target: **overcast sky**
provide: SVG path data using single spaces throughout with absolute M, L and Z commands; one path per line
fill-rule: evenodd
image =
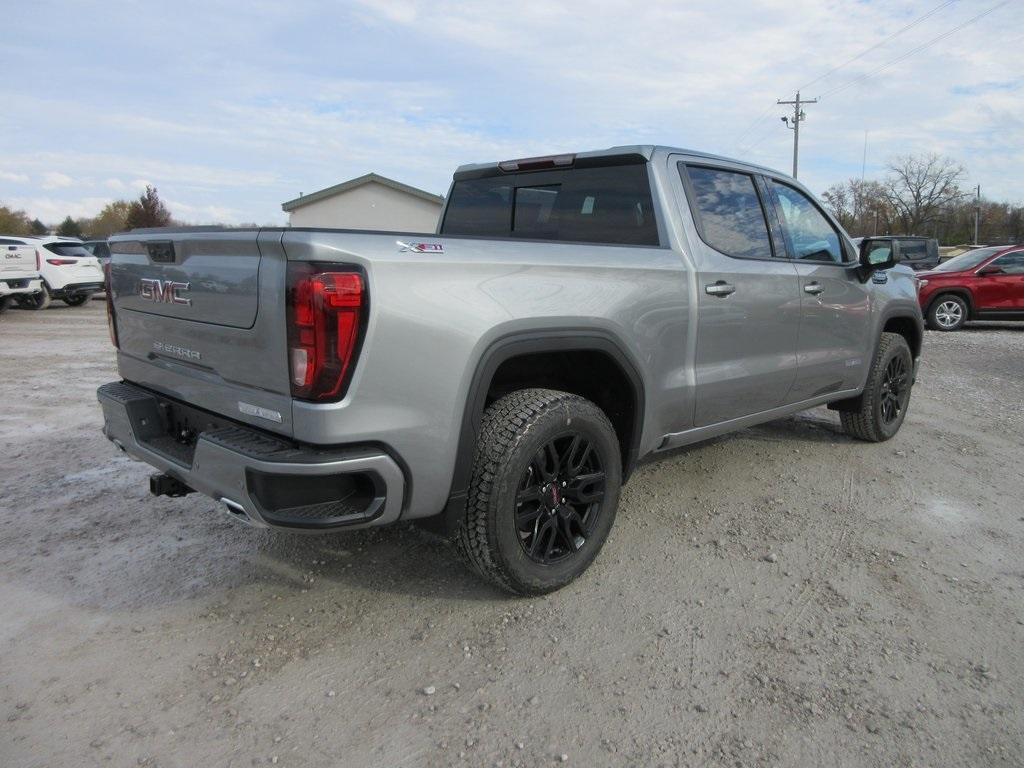
M 800 178 L 819 194 L 830 183 L 861 174 L 865 129 L 868 133 L 867 177 L 880 177 L 891 155 L 936 151 L 960 160 L 988 197 L 1024 201 L 1024 0 L 1013 0 L 946 39 L 831 96 L 827 92 L 873 71 L 997 4 L 997 0 L 855 2 L 844 0 L 577 2 L 362 0 L 328 3 L 252 0 L 241 2 L 47 2 L 5 3 L 0 107 L 0 201 L 48 221 L 95 214 L 108 200 L 136 195 L 147 182 L 156 185 L 177 219 L 195 223 L 285 223 L 280 202 L 373 171 L 442 195 L 457 164 L 635 143 L 669 144 L 735 156 L 785 170 L 791 167 L 792 133 L 779 121 L 786 109 L 772 104 L 941 5 L 930 17 L 858 60 L 803 88 L 805 97 L 823 96 L 802 125 Z

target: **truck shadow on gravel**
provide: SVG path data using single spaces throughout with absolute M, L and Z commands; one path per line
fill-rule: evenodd
M 268 532 L 261 537 L 256 558 L 264 575 L 303 589 L 311 576 L 314 583 L 326 581 L 335 586 L 361 591 L 368 590 L 447 599 L 491 601 L 507 597 L 505 593 L 484 582 L 461 562 L 453 545 L 444 538 L 411 523 L 401 523 L 386 527 L 314 536 L 275 531 Z

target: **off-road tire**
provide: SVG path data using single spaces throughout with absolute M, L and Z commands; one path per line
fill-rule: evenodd
M 622 478 L 622 460 L 616 433 L 604 412 L 593 403 L 574 394 L 549 389 L 524 389 L 509 394 L 494 402 L 483 414 L 475 454 L 465 513 L 455 535 L 456 548 L 467 564 L 482 577 L 503 589 L 519 595 L 539 595 L 559 589 L 583 573 L 597 556 L 607 537 L 615 518 Z M 530 464 L 548 444 L 577 434 L 589 442 L 604 471 L 604 495 L 590 529 L 581 545 L 557 562 L 543 564 L 532 559 L 522 542 L 517 523 L 517 496 Z
M 0 315 L 4 314 L 9 308 L 12 303 L 12 297 L 8 296 L 3 296 L 5 297 L 0 297 Z
M 940 331 L 954 331 L 959 330 L 963 327 L 969 316 L 969 307 L 961 296 L 954 294 L 943 294 L 936 298 L 929 307 L 926 318 L 929 329 Z M 951 304 L 959 307 L 959 319 L 952 323 L 947 319 L 940 320 L 940 314 L 945 318 L 950 318 L 950 313 L 942 311 Z
M 913 379 L 913 356 L 905 338 L 896 333 L 882 333 L 858 410 L 840 412 L 841 425 L 847 434 L 866 441 L 881 442 L 890 439 L 899 431 L 908 410 Z M 902 357 L 906 377 L 905 394 L 898 415 L 893 421 L 887 421 L 883 416 L 883 401 L 886 396 L 886 375 L 892 361 Z
M 84 293 L 78 293 L 66 296 L 62 299 L 65 304 L 72 307 L 78 307 L 88 302 L 92 295 L 91 291 Z

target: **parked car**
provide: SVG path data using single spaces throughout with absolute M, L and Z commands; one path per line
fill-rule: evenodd
M 887 236 L 872 238 L 876 240 L 887 240 L 891 242 L 896 262 L 908 266 L 916 271 L 932 269 L 940 263 L 939 245 L 937 239 L 913 236 Z M 854 238 L 854 244 L 858 245 L 863 238 Z
M 82 243 L 84 248 L 97 258 L 101 268 L 109 262 L 110 258 L 110 252 L 107 240 L 87 240 Z
M 516 594 L 538 594 L 560 588 L 584 571 L 598 554 L 613 524 L 621 486 L 641 457 L 828 403 L 848 433 L 871 442 L 895 436 L 906 416 L 924 334 L 913 274 L 893 267 L 889 242 L 866 239 L 859 249 L 806 189 L 789 176 L 738 161 L 671 148 L 638 146 L 462 167 L 456 172 L 436 234 L 307 229 L 143 230 L 111 236 L 108 305 L 121 380 L 99 388 L 105 434 L 117 447 L 158 470 L 149 483 L 154 495 L 207 494 L 250 525 L 319 532 L 421 519 L 451 534 L 466 561 L 483 577 Z
M 959 330 L 968 320 L 1024 320 L 1024 245 L 979 248 L 952 258 L 930 271 L 918 274 L 921 281 L 919 300 L 929 328 L 942 331 Z
M 22 236 L 5 238 L 22 245 L 31 246 L 35 251 L 42 281 L 42 290 L 33 296 L 18 297 L 19 305 L 42 310 L 49 306 L 52 298 L 60 299 L 70 306 L 79 306 L 85 303 L 91 295 L 103 289 L 103 272 L 95 256 L 83 247 L 80 239 L 53 236 L 35 237 Z
M 42 282 L 39 273 L 35 248 L 24 244 L 17 238 L 0 236 L 0 312 L 5 311 L 13 300 L 20 298 L 33 299 L 42 292 Z

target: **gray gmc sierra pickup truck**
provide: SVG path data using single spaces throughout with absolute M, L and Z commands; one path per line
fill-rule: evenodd
M 471 567 L 498 585 L 519 594 L 541 594 L 566 584 L 590 566 L 611 531 L 622 484 L 642 457 L 823 404 L 839 411 L 846 432 L 872 442 L 894 436 L 906 414 L 922 341 L 922 320 L 911 270 L 894 265 L 887 241 L 864 240 L 858 249 L 801 184 L 774 171 L 719 157 L 664 147 L 629 147 L 461 167 L 456 172 L 436 234 L 292 228 L 138 230 L 112 237 L 107 293 L 110 328 L 122 380 L 99 388 L 107 437 L 126 453 L 155 467 L 150 489 L 156 494 L 205 493 L 250 525 L 322 532 L 419 518 L 448 532 Z

